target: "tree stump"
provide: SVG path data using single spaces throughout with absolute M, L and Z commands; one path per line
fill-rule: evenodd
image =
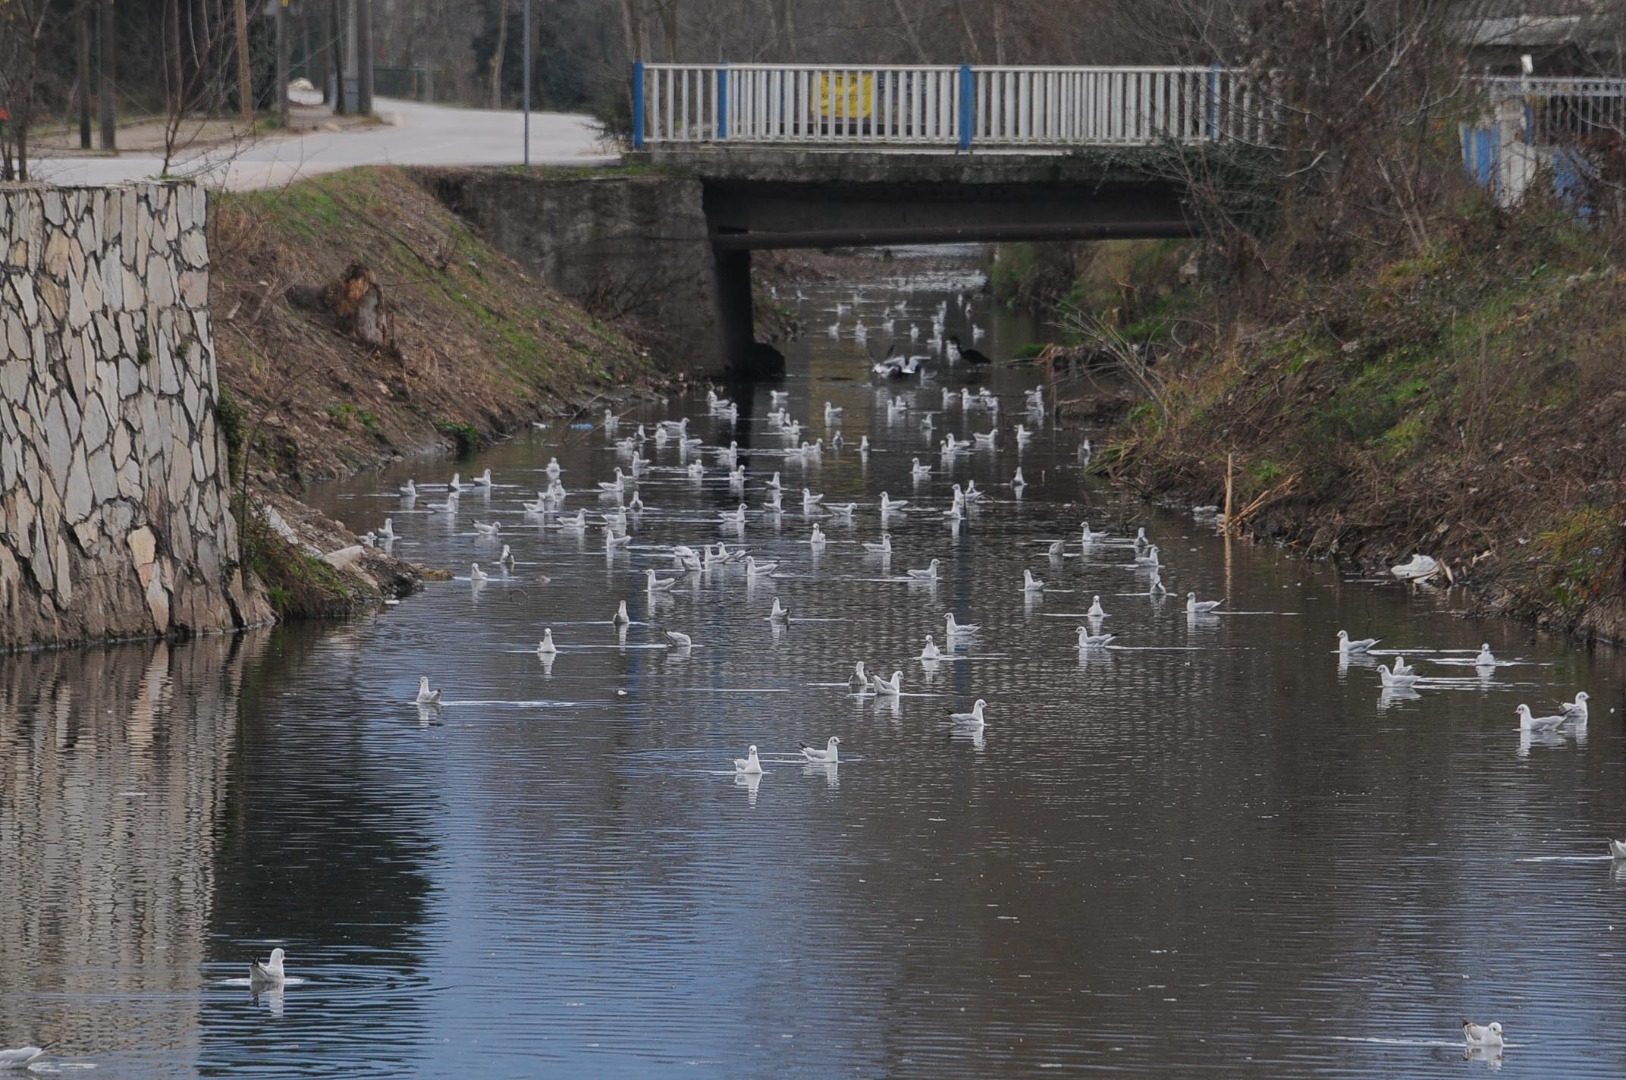
M 353 262 L 346 269 L 340 279 L 327 287 L 324 298 L 327 306 L 333 313 L 341 330 L 359 341 L 390 352 L 396 352 L 389 312 L 379 287 L 368 268 L 360 262 Z

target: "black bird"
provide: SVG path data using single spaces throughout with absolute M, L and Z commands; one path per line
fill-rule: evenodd
M 957 335 L 950 335 L 947 339 L 948 343 L 952 344 L 962 359 L 969 364 L 978 366 L 991 364 L 991 360 L 986 354 L 974 348 L 963 347 Z

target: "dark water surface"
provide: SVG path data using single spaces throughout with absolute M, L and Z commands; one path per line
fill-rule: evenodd
M 316 493 L 317 500 L 362 529 L 394 518 L 397 553 L 459 574 L 368 620 L 221 640 L 8 658 L 0 673 L 0 1045 L 56 1043 L 51 1060 L 122 1078 L 231 1074 L 369 1076 L 1024 1076 L 1048 1069 L 1117 1075 L 1436 1076 L 1499 1065 L 1509 1075 L 1626 1075 L 1626 895 L 1604 841 L 1626 834 L 1619 656 L 1581 654 L 1514 624 L 1459 619 L 1455 594 L 1357 582 L 1083 484 L 1074 451 L 1085 432 L 1044 427 L 1021 449 L 1013 433 L 1035 371 L 951 369 L 925 385 L 875 383 L 851 334 L 851 286 L 821 290 L 804 303 L 815 332 L 792 356 L 789 411 L 822 436 L 824 402 L 842 407 L 846 446 L 805 464 L 786 459 L 762 386 L 731 429 L 692 399 L 627 415 L 618 434 L 683 414 L 708 445 L 698 482 L 676 444 L 648 445 L 631 548 L 606 557 L 598 525 L 577 536 L 523 514 L 557 455 L 574 510 L 600 517 L 596 483 L 629 462 L 602 432 L 556 427 L 504 444 L 473 464 L 426 463 Z M 750 585 L 738 565 L 688 575 L 652 605 L 643 572 L 670 566 L 672 545 L 741 542 L 780 572 Z M 1424 677 L 1415 696 L 1381 696 L 1374 660 L 1339 667 L 1337 629 L 1403 649 Z M 1586 734 L 1521 740 L 1513 709 L 1527 701 L 1540 713 L 1584 688 L 1593 696 Z M 968 339 L 952 281 L 943 292 L 863 293 L 858 305 L 881 352 L 881 308 L 901 302 L 924 328 L 940 300 Z M 738 501 L 709 447 L 733 439 L 749 472 L 744 538 L 716 523 Z M 255 998 L 241 981 L 247 958 L 282 945 L 299 983 Z M 803 486 L 860 509 L 814 551 L 800 503 Z M 1463 1060 L 1461 1016 L 1502 1021 L 1512 1041 L 1501 1062 Z M 1142 525 L 1160 546 L 1169 598 L 1153 600 L 1124 540 Z M 912 660 L 949 611 L 981 632 L 935 667 Z M 901 700 L 855 697 L 841 684 L 860 658 L 878 673 L 904 672 Z M 450 476 L 490 466 L 496 491 L 464 494 L 455 516 L 428 514 Z M 1098 593 L 1119 647 L 1080 655 L 1075 628 Z M 956 528 L 943 519 L 952 484 L 973 480 L 991 499 Z M 999 415 L 943 408 L 942 390 L 986 385 L 1000 397 Z M 936 444 L 994 426 L 1000 443 L 943 463 Z M 838 767 L 795 763 L 797 743 L 842 737 Z M 979 348 L 1005 356 L 1034 331 L 997 319 Z M 859 546 L 881 538 L 880 491 L 912 503 L 888 518 L 889 564 Z M 947 719 L 985 697 L 988 728 L 976 740 Z M 439 713 L 411 704 L 420 673 L 444 691 Z M 1187 619 L 1186 591 L 1225 602 L 1217 618 Z M 759 782 L 732 774 L 749 743 L 768 761 Z M 784 478 L 784 514 L 760 511 L 773 470 Z M 1503 664 L 1481 679 L 1470 659 L 1487 640 Z M 1080 521 L 1116 535 L 1080 554 Z M 635 621 L 622 639 L 608 621 L 621 598 Z M 426 489 L 411 508 L 393 493 L 411 475 Z M 546 626 L 562 651 L 547 664 L 534 651 Z M 1023 568 L 1050 583 L 1042 596 L 1023 597 Z M 937 584 L 899 580 L 941 558 Z M 766 619 L 775 596 L 792 612 L 788 627 Z M 466 578 L 476 560 L 495 574 L 478 590 Z M 692 635 L 692 650 L 669 649 L 666 629 Z M 501 522 L 500 541 L 476 535 L 472 522 Z M 495 573 L 503 541 L 517 564 Z M 935 470 L 914 484 L 912 456 Z

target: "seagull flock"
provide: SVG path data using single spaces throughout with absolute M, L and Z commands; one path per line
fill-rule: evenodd
M 676 447 L 690 480 L 726 478 L 739 503 L 717 515 L 714 525 L 729 538 L 672 545 L 670 569 L 646 568 L 642 581 L 651 601 L 670 592 L 684 577 L 742 570 L 750 578 L 772 576 L 784 561 L 761 561 L 743 545 L 754 521 L 772 520 L 776 533 L 786 496 L 779 471 L 765 478 L 740 463 L 738 442 L 709 447 L 688 433 L 689 419 L 662 421 L 618 438 L 620 419 L 607 409 L 602 423 L 620 458 L 610 479 L 566 490 L 556 458 L 547 466 L 548 487 L 523 504 L 526 515 L 542 527 L 585 536 L 590 527 L 601 529 L 607 558 L 627 549 L 645 506 L 637 488 L 652 466 L 645 447 Z M 918 496 L 896 500 L 883 490 L 875 504 L 828 504 L 825 495 L 802 486 L 798 505 L 811 526 L 804 543 L 815 555 L 828 543 L 819 518 L 850 525 L 858 513 L 879 515 L 880 539 L 862 541 L 863 555 L 889 573 L 893 545 L 887 529 L 892 515 L 938 514 L 952 528 L 977 515 L 990 499 L 970 481 L 954 485 L 950 505 L 941 509 L 924 505 Z M 844 447 L 843 410 L 829 402 L 804 421 L 791 418 L 785 392 L 771 391 L 767 428 L 785 439 L 784 462 L 804 466 Z M 1141 527 L 1133 538 L 1118 539 L 1083 519 L 1073 540 L 1044 540 L 1044 551 L 1054 560 L 1070 550 L 1099 559 L 1121 549 L 1131 556 L 1124 564 L 1141 578 L 1146 597 L 1165 597 L 1163 553 Z M 942 407 L 986 412 L 989 429 L 961 442 L 950 432 L 939 442 L 939 464 L 914 457 L 908 473 L 917 488 L 952 470 L 963 455 L 997 449 L 1000 399 L 986 390 L 942 390 Z M 980 628 L 944 614 L 942 646 L 931 633 L 914 661 L 930 667 L 962 655 Z M 882 676 L 858 659 L 846 684 L 852 694 L 896 699 L 906 693 L 903 667 Z M 1555 716 L 1535 717 L 1526 704 L 1517 709 L 1522 732 L 1551 732 L 1565 725 L 1585 728 L 1588 696 L 1583 690 Z M 1075 636 L 1081 655 L 1113 648 L 1118 636 L 1104 630 L 1109 614 L 1096 594 Z M 1024 414 L 1010 434 L 1016 446 L 1025 446 L 1048 416 L 1041 387 L 1026 394 Z M 1400 655 L 1377 668 L 1385 693 L 1411 693 L 1420 678 Z M 969 711 L 949 713 L 946 721 L 956 733 L 969 734 L 981 747 L 989 701 L 979 696 Z M 1462 1022 L 1467 1046 L 1499 1053 L 1504 1040 L 1501 1024 Z M 929 378 L 923 357 L 885 360 L 874 368 L 879 379 Z M 840 761 L 840 737 L 831 735 L 823 746 L 801 742 L 795 759 L 832 767 Z M 1221 618 L 1225 601 L 1186 592 L 1185 615 L 1193 624 Z M 947 559 L 937 556 L 921 567 L 908 567 L 898 581 L 932 585 L 947 571 Z M 754 782 L 764 774 L 764 762 L 756 744 L 730 763 L 733 774 Z M 1340 629 L 1336 649 L 1342 661 L 1371 652 L 1378 639 L 1354 639 Z M 710 416 L 729 425 L 738 418 L 739 406 L 711 391 L 706 398 Z M 1011 594 L 1030 599 L 1045 592 L 1046 582 L 1025 568 L 1020 582 L 1011 582 Z M 777 634 L 795 618 L 776 595 L 763 618 Z M 685 651 L 704 647 L 685 631 L 662 627 L 669 648 Z M 420 707 L 440 709 L 441 693 L 422 676 L 415 701 Z M 445 502 L 428 506 L 432 512 L 456 514 L 458 493 L 466 488 L 454 474 Z M 885 404 L 888 423 L 909 418 L 912 403 L 896 395 Z M 559 651 L 551 626 L 544 629 L 536 654 L 549 664 Z M 281 977 L 281 949 L 263 966 L 255 964 L 255 979 Z M 612 624 L 623 636 L 630 622 L 626 599 L 618 598 Z M 496 522 L 473 522 L 477 537 L 496 542 L 503 534 Z M 1474 659 L 1481 676 L 1494 671 L 1497 661 L 1486 644 Z M 566 499 L 583 495 L 600 503 L 591 519 L 585 507 L 566 512 Z M 764 492 L 759 510 L 745 499 L 745 487 L 754 480 Z M 1198 521 L 1218 521 L 1217 507 L 1193 507 Z M 474 563 L 469 576 L 476 589 L 491 575 Z M 1007 486 L 1020 498 L 1025 482 L 1018 467 Z M 409 508 L 419 492 L 410 480 L 400 490 Z M 917 417 L 920 430 L 932 440 L 932 413 Z M 1626 841 L 1610 841 L 1613 856 L 1626 861 Z M 1076 458 L 1087 465 L 1094 451 L 1085 439 Z M 809 443 L 815 416 L 823 420 L 824 434 Z M 488 469 L 474 484 L 490 492 L 494 486 Z M 394 538 L 389 519 L 374 537 Z M 865 435 L 856 450 L 866 458 L 872 450 Z M 506 545 L 498 569 L 513 565 Z
M 669 569 L 644 568 L 644 590 L 651 600 L 671 592 L 687 575 L 708 575 L 743 566 L 747 579 L 772 576 L 783 561 L 760 561 L 742 545 L 753 517 L 779 525 L 787 485 L 777 470 L 764 480 L 760 511 L 742 498 L 750 477 L 735 441 L 710 447 L 689 434 L 689 418 L 663 421 L 618 438 L 620 418 L 606 409 L 603 425 L 619 456 L 611 477 L 572 492 L 563 485 L 556 457 L 547 466 L 548 487 L 522 503 L 526 517 L 544 528 L 585 535 L 589 528 L 601 529 L 607 558 L 627 549 L 644 508 L 637 486 L 652 466 L 644 448 L 676 447 L 685 476 L 704 478 L 720 468 L 741 502 L 717 515 L 715 527 L 732 539 L 673 544 Z M 970 480 L 954 484 L 947 508 L 925 506 L 919 499 L 894 499 L 885 491 L 863 512 L 879 514 L 880 539 L 863 543 L 864 552 L 890 574 L 891 538 L 887 530 L 896 515 L 939 515 L 952 529 L 978 514 L 992 499 Z M 1159 550 L 1142 527 L 1132 539 L 1117 540 L 1084 520 L 1075 541 L 1045 541 L 1046 554 L 1056 560 L 1071 546 L 1084 556 L 1108 556 L 1118 548 L 1130 552 L 1129 566 L 1144 577 L 1144 595 L 1159 599 L 1167 593 Z M 843 409 L 825 401 L 822 410 L 825 434 L 808 444 L 802 433 L 814 423 L 791 418 L 786 392 L 772 391 L 767 426 L 787 440 L 784 461 L 805 463 L 823 456 L 825 443 L 841 448 Z M 950 432 L 939 444 L 944 474 L 974 448 L 993 449 L 998 444 L 1000 399 L 985 388 L 942 391 L 943 407 L 986 412 L 990 429 L 960 442 Z M 800 496 L 801 514 L 812 523 L 804 543 L 815 555 L 829 543 L 820 519 L 851 524 L 861 508 L 857 503 L 835 504 L 805 485 Z M 930 633 L 914 661 L 931 666 L 961 656 L 979 630 L 949 612 L 943 616 L 943 645 Z M 860 660 L 847 684 L 856 695 L 895 699 L 904 695 L 904 670 L 871 675 Z M 1108 648 L 1118 635 L 1103 631 L 1107 614 L 1097 594 L 1076 633 L 1077 648 L 1087 653 Z M 1025 443 L 1047 418 L 1043 387 L 1025 392 L 1022 418 L 1015 426 L 1017 444 Z M 948 723 L 981 744 L 988 702 L 980 697 L 970 711 L 950 713 Z M 946 560 L 938 556 L 922 567 L 908 567 L 897 581 L 933 585 L 945 571 Z M 839 738 L 832 735 L 823 749 L 804 743 L 798 750 L 803 762 L 834 765 L 839 761 Z M 739 406 L 712 390 L 707 393 L 707 414 L 728 426 L 737 421 Z M 1011 591 L 1030 600 L 1044 592 L 1047 583 L 1026 567 Z M 442 707 L 441 691 L 422 675 L 414 702 L 425 710 Z M 430 504 L 433 512 L 456 515 L 459 493 L 470 488 L 454 473 L 444 503 Z M 1186 613 L 1193 620 L 1212 617 L 1223 601 L 1200 600 L 1194 592 L 1187 594 Z M 795 619 L 776 595 L 764 618 L 778 633 Z M 663 627 L 660 631 L 675 650 L 703 648 L 687 631 Z M 736 773 L 755 777 L 764 767 L 754 746 L 744 758 L 731 759 Z M 500 521 L 476 521 L 471 523 L 476 538 L 496 543 L 504 535 Z M 535 653 L 549 664 L 560 652 L 552 627 L 546 627 Z M 568 513 L 564 503 L 573 495 L 597 498 L 599 510 L 591 521 L 585 506 Z M 917 487 L 931 479 L 934 467 L 914 458 L 909 471 Z M 620 599 L 612 623 L 623 634 L 630 622 L 626 599 Z M 468 579 L 478 591 L 493 573 L 472 562 Z M 408 510 L 420 495 L 416 481 L 409 480 L 398 490 Z M 887 400 L 888 416 L 908 411 L 902 396 Z M 488 469 L 472 485 L 490 493 L 495 487 Z M 514 561 L 506 544 L 496 566 L 505 573 Z M 394 538 L 393 522 L 369 536 Z M 1023 485 L 1019 469 L 1010 486 L 1018 493 Z M 857 448 L 862 456 L 870 453 L 867 436 Z M 922 428 L 930 438 L 929 415 Z

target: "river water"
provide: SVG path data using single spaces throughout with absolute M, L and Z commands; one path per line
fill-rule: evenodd
M 605 555 L 601 530 L 558 531 L 522 513 L 557 456 L 573 509 L 604 510 L 595 485 L 629 463 L 602 430 L 538 430 L 464 464 L 423 463 L 315 492 L 316 500 L 361 529 L 394 519 L 397 553 L 459 574 L 372 618 L 177 646 L 140 645 L 9 658 L 0 668 L 0 1044 L 53 1043 L 46 1068 L 94 1068 L 97 1076 L 1026 1076 L 1042 1070 L 1168 1075 L 1409 1077 L 1499 1067 L 1509 1075 L 1621 1076 L 1626 1042 L 1615 1037 L 1626 984 L 1626 888 L 1605 843 L 1626 834 L 1619 656 L 1582 654 L 1515 624 L 1459 618 L 1460 595 L 1345 578 L 1084 482 L 1075 450 L 1087 432 L 1048 425 L 1017 446 L 1032 368 L 950 369 L 928 382 L 878 383 L 852 334 L 852 285 L 826 285 L 801 303 L 813 333 L 790 352 L 789 411 L 825 436 L 824 402 L 843 408 L 844 447 L 798 463 L 766 421 L 769 386 L 752 390 L 736 426 L 714 420 L 699 397 L 634 411 L 617 432 L 687 415 L 707 453 L 649 444 L 630 550 Z M 903 292 L 862 287 L 857 307 L 882 352 L 881 309 L 901 303 L 921 327 L 947 301 L 949 331 L 988 324 L 979 348 L 1003 357 L 1035 334 L 1023 321 L 957 302 L 963 281 Z M 644 571 L 670 566 L 673 545 L 725 540 L 781 567 L 751 584 L 737 565 L 681 576 L 669 595 L 651 599 Z M 1404 651 L 1423 677 L 1414 694 L 1381 694 L 1375 659 L 1339 664 L 1337 629 Z M 1593 699 L 1587 731 L 1522 739 L 1513 710 L 1524 701 L 1541 713 L 1585 688 Z M 744 534 L 719 528 L 718 514 L 740 502 L 708 447 L 736 440 L 748 472 Z M 491 467 L 496 490 L 463 495 L 455 515 L 427 513 L 452 471 Z M 245 963 L 283 946 L 292 980 L 281 993 L 250 993 Z M 982 629 L 936 665 L 913 659 L 950 613 Z M 1154 598 L 1126 540 L 1140 526 L 1158 543 L 1170 596 Z M 857 661 L 902 677 L 902 697 L 854 696 L 843 683 Z M 1505 1025 L 1508 1049 L 1463 1060 L 1462 1016 Z M 1081 654 L 1074 633 L 1096 594 L 1115 642 Z M 802 515 L 802 487 L 858 506 L 851 523 Z M 973 481 L 989 498 L 957 526 L 944 518 L 952 484 Z M 1000 442 L 945 463 L 936 445 L 993 427 Z M 943 390 L 985 386 L 1000 410 L 943 408 Z M 800 764 L 796 747 L 841 737 L 839 766 Z M 887 517 L 890 560 L 865 553 L 881 536 L 880 491 L 911 504 Z M 761 778 L 736 777 L 730 763 L 754 743 L 767 764 Z M 1215 617 L 1187 619 L 1186 591 L 1225 602 Z M 420 674 L 444 693 L 438 712 L 411 703 Z M 948 718 L 987 699 L 980 738 Z M 784 513 L 760 511 L 772 472 L 784 478 Z M 1471 664 L 1483 641 L 1501 661 L 1484 677 Z M 608 620 L 623 598 L 635 623 L 621 636 Z M 410 507 L 394 491 L 410 475 L 426 490 Z M 534 650 L 545 627 L 561 651 L 547 663 Z M 1083 549 L 1082 520 L 1113 537 Z M 904 580 L 940 558 L 937 583 Z M 473 522 L 501 522 L 500 541 L 477 535 Z M 667 629 L 692 635 L 692 649 L 668 648 Z M 494 572 L 482 588 L 467 580 L 473 561 Z M 782 627 L 767 618 L 776 596 L 791 613 Z M 1025 567 L 1048 588 L 1024 595 Z

